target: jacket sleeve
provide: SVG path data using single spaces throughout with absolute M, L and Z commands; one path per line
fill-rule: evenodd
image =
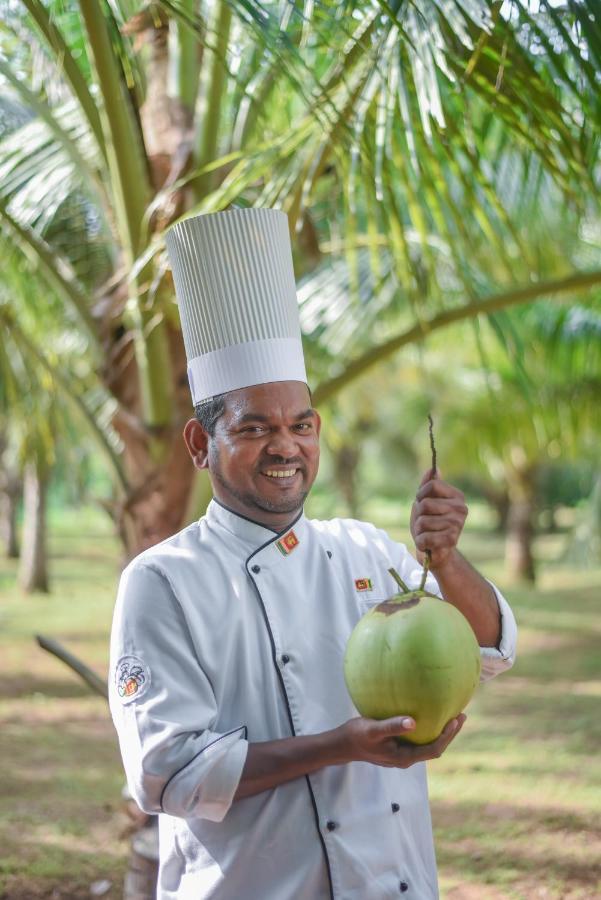
M 501 634 L 498 647 L 480 647 L 481 661 L 481 670 L 480 681 L 484 682 L 490 679 L 512 667 L 515 661 L 517 645 L 517 624 L 513 613 L 507 601 L 495 585 L 489 581 L 496 595 L 501 619 Z
M 164 573 L 149 562 L 134 561 L 122 575 L 113 622 L 109 682 L 109 701 L 131 794 L 142 809 L 149 813 L 163 812 L 180 817 L 198 817 L 218 822 L 223 819 L 231 805 L 242 773 L 248 748 L 245 725 L 236 723 L 229 729 L 216 730 L 217 706 L 211 685 L 196 654 L 183 611 Z
M 501 637 L 497 647 L 480 647 L 481 661 L 481 670 L 480 681 L 484 682 L 509 669 L 515 663 L 517 640 L 517 625 L 512 611 L 508 603 L 496 586 L 489 581 L 495 593 L 501 618 Z M 394 566 L 408 586 L 417 587 L 421 581 L 422 568 L 415 558 L 410 554 L 405 545 L 399 544 L 391 540 L 385 532 L 380 532 L 381 540 L 386 544 L 389 556 Z M 430 592 L 442 597 L 442 593 L 434 576 L 429 572 L 425 587 Z

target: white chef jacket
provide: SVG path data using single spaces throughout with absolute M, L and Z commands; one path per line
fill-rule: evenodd
M 352 520 L 313 521 L 301 515 L 286 532 L 278 535 L 212 501 L 204 518 L 137 557 L 123 572 L 114 618 L 111 646 L 110 702 L 131 793 L 144 811 L 160 814 L 159 900 L 382 900 L 403 895 L 414 900 L 433 900 L 439 895 L 424 763 L 400 770 L 359 762 L 329 767 L 250 797 L 232 803 L 244 766 L 248 743 L 325 732 L 357 715 L 343 680 L 343 655 L 350 632 L 369 607 L 398 590 L 387 570 L 393 566 L 410 586 L 419 583 L 421 568 L 407 550 L 373 525 Z M 515 655 L 516 624 L 508 604 L 497 591 L 502 620 L 500 648 L 482 648 L 483 681 L 510 667 Z M 437 593 L 437 583 L 430 576 L 428 588 Z

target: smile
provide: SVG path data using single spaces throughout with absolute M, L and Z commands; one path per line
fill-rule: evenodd
M 277 470 L 267 470 L 262 473 L 267 476 L 273 478 L 286 478 L 294 476 L 297 473 L 298 469 L 294 468 L 295 469 Z

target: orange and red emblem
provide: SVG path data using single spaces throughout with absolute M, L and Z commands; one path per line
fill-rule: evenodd
M 360 578 L 355 580 L 354 584 L 357 591 L 368 591 L 373 589 L 373 584 L 371 579 L 367 578 Z
M 127 655 L 119 659 L 115 671 L 115 684 L 118 696 L 124 704 L 141 697 L 147 690 L 150 684 L 150 671 L 141 658 L 133 655 Z
M 286 556 L 290 554 L 299 544 L 299 540 L 292 529 L 289 532 L 276 542 L 276 546 L 281 553 Z

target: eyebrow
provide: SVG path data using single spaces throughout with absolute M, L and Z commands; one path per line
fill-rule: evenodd
M 237 420 L 237 424 L 243 424 L 252 421 L 265 422 L 269 422 L 269 417 L 262 414 L 250 412 L 243 415 Z M 312 418 L 315 416 L 315 412 L 313 408 L 308 408 L 308 409 L 294 416 L 294 421 L 300 421 L 308 418 Z

